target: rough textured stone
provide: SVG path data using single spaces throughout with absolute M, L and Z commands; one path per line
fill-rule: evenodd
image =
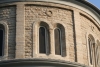
M 38 21 L 36 19 L 40 20 L 39 22 L 40 22 L 44 20 L 47 20 L 45 21 L 43 21 L 49 24 L 52 25 L 54 31 L 55 27 L 55 23 L 59 23 L 64 25 L 65 27 L 66 34 L 65 32 L 66 38 L 65 36 L 66 40 L 67 41 L 71 41 L 72 43 L 69 44 L 71 45 L 75 44 L 73 43 L 73 23 L 72 18 L 73 20 L 72 15 L 72 11 L 65 9 L 56 8 L 50 7 L 38 6 L 28 5 L 30 6 L 25 6 L 25 38 L 26 36 L 25 40 L 26 46 L 25 44 L 26 47 L 25 52 L 28 53 L 29 51 L 29 54 L 27 55 L 32 56 L 32 48 L 33 50 L 32 46 L 33 48 L 32 40 L 33 42 L 33 37 L 31 37 L 35 35 L 32 35 L 32 31 L 34 30 L 32 25 L 34 24 L 32 23 Z M 74 46 L 72 46 L 71 49 L 72 49 L 70 53 L 73 55 L 73 56 L 69 56 L 71 57 L 75 58 L 74 57 Z M 46 21 L 50 21 L 48 22 L 46 22 Z M 38 22 L 36 23 L 40 24 Z M 37 36 L 36 33 L 35 36 Z M 44 19 L 42 20 L 40 19 Z M 37 41 L 38 43 L 38 40 Z M 52 47 L 52 44 L 51 45 Z
M 95 39 L 95 43 L 96 45 L 98 40 L 99 42 L 100 38 L 100 26 L 99 22 L 97 22 L 95 18 L 94 18 L 89 14 L 88 13 L 81 10 L 77 8 L 70 6 L 56 3 L 42 2 L 19 2 L 10 4 L 8 3 L 4 5 L 8 5 L 7 4 L 11 5 L 11 6 L 6 6 L 6 8 L 3 4 L 1 8 L 0 6 L 0 21 L 3 21 L 3 23 L 7 24 L 8 28 L 7 27 L 8 33 L 8 51 L 6 51 L 8 54 L 8 59 L 25 59 L 29 58 L 34 59 L 32 58 L 49 59 L 61 60 L 65 61 L 76 62 L 80 64 L 83 64 L 89 66 L 89 61 L 88 44 L 87 40 L 89 34 L 93 35 L 93 36 Z M 49 55 L 45 54 L 40 54 L 39 51 L 39 28 L 40 22 L 44 22 L 48 24 L 49 28 L 50 40 L 50 44 L 51 50 Z M 65 29 L 65 33 L 66 49 L 64 49 L 62 50 L 66 52 L 66 54 L 63 58 L 61 55 L 55 55 L 55 38 L 54 31 L 57 26 L 57 23 L 62 24 L 62 25 Z M 12 5 L 16 5 L 17 6 L 14 6 Z M 100 61 L 97 62 L 100 63 Z M 100 46 L 99 49 L 100 51 Z
M 16 10 L 15 6 L 10 6 L 12 7 L 6 7 L 0 8 L 0 21 L 2 21 L 8 25 L 8 30 L 7 28 L 8 32 L 7 36 L 8 34 L 8 58 L 10 59 L 14 59 L 15 57 L 15 53 L 16 41 L 15 43 L 16 36 L 15 38 L 16 34 Z M 6 31 L 6 30 L 5 29 L 5 31 Z
M 87 42 L 88 36 L 89 34 L 93 35 L 93 36 L 95 39 L 95 46 L 97 44 L 97 40 L 99 40 L 100 38 L 99 39 L 100 35 L 99 36 L 100 32 L 100 28 L 99 30 L 98 27 L 95 25 L 96 21 L 94 21 L 92 17 L 88 17 L 88 15 L 86 15 L 80 14 L 81 22 L 82 38 L 82 43 L 83 51 L 82 49 L 83 55 L 83 57 L 84 61 L 83 59 L 84 64 L 87 64 L 88 62 L 88 57 L 89 59 L 88 55 L 88 51 L 87 53 L 88 47 L 86 46 L 88 46 Z

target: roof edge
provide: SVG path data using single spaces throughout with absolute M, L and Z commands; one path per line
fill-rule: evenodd
M 34 65 L 44 64 L 48 65 L 61 66 L 65 66 L 78 67 L 86 67 L 88 66 L 75 62 L 65 61 L 61 60 L 47 59 L 38 58 L 35 58 L 31 59 L 18 59 L 10 60 L 6 60 L 0 61 L 0 66 L 6 65 L 4 66 L 8 65 L 6 66 L 13 65 L 21 65 L 25 64 L 23 65 L 27 64 L 25 65 L 32 64 L 30 65 L 34 64 L 32 65 L 36 64 Z
M 94 10 L 100 15 L 100 9 L 95 6 L 87 1 L 83 0 L 76 0 L 76 1 L 84 4 L 88 6 Z
M 100 9 L 95 6 L 87 1 L 85 0 L 73 0 L 72 1 L 76 1 L 83 4 L 88 6 L 95 11 L 100 15 Z M 38 1 L 50 1 L 48 0 L 3 0 L 1 1 L 0 2 L 0 3 L 4 3 L 17 2 L 25 2 Z M 54 1 L 62 1 L 66 2 L 67 1 L 71 1 L 71 0 L 49 0 L 53 2 Z

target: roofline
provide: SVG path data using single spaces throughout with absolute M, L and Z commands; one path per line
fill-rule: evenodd
M 98 13 L 100 16 L 100 9 L 95 6 L 87 1 L 83 0 L 75 0 L 77 1 L 88 6 Z
M 15 66 L 16 65 L 20 65 L 18 66 L 23 65 L 27 64 L 26 65 L 32 64 L 30 65 L 36 65 L 37 66 L 42 64 L 42 65 L 55 66 L 60 66 L 67 67 L 65 66 L 72 67 L 88 67 L 88 66 L 75 62 L 66 61 L 60 60 L 48 59 L 38 58 L 34 58 L 32 59 L 18 59 L 8 60 L 4 60 L 0 61 L 0 66 L 7 66 L 11 65 L 11 67 L 13 67 L 13 64 Z
M 84 4 L 88 6 L 98 13 L 100 16 L 100 9 L 95 6 L 87 1 L 85 0 L 74 0 L 76 1 L 80 3 Z M 0 1 L 0 3 L 4 3 L 13 2 L 24 2 L 37 1 L 47 1 L 45 0 L 8 0 L 6 1 Z M 68 1 L 66 0 L 53 0 L 55 1 Z M 49 1 L 50 0 L 48 0 L 48 1 Z M 51 1 L 52 1 L 52 0 L 51 0 Z M 73 0 L 72 0 L 72 1 L 73 1 Z

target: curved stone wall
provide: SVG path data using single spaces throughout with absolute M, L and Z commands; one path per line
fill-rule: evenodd
M 87 66 L 93 66 L 90 61 L 90 57 L 89 50 L 90 50 L 89 45 L 88 38 L 92 38 L 91 37 L 94 39 L 93 44 L 94 46 L 95 44 L 95 49 L 94 47 L 95 52 L 93 52 L 97 55 L 93 55 L 96 62 L 93 62 L 99 67 L 99 64 L 98 64 L 100 61 L 96 59 L 100 59 L 96 56 L 100 56 L 99 49 L 100 51 L 99 39 L 100 41 L 100 26 L 99 21 L 100 23 L 99 15 L 95 15 L 98 13 L 95 13 L 96 11 L 85 12 L 85 10 L 87 11 L 89 11 L 89 9 L 86 9 L 87 7 L 85 9 L 77 9 L 79 8 L 75 6 L 71 6 L 57 3 L 49 2 L 41 1 L 43 2 L 38 1 L 34 1 L 32 2 L 14 2 L 10 3 L 0 4 L 0 24 L 4 23 L 7 27 L 7 28 L 4 33 L 6 34 L 8 34 L 4 37 L 7 43 L 4 44 L 4 55 L 0 57 L 1 61 L 7 60 L 30 59 L 37 58 L 42 59 L 46 59 L 50 60 L 51 59 L 55 60 L 59 60 L 63 61 L 68 62 L 68 61 L 72 63 L 75 62 L 79 64 L 84 64 Z M 51 53 L 47 54 L 49 53 L 39 53 L 39 29 L 41 26 L 42 22 L 46 24 L 48 27 L 48 29 L 50 37 L 49 39 L 50 43 L 50 51 L 46 51 Z M 55 36 L 54 32 L 57 27 L 58 27 L 62 28 L 59 26 L 63 26 L 62 31 L 65 30 L 63 36 L 65 39 L 62 38 L 62 43 L 64 42 L 65 45 L 61 47 L 61 55 L 57 55 L 55 52 L 56 47 L 55 44 Z M 72 3 L 74 4 L 73 1 Z

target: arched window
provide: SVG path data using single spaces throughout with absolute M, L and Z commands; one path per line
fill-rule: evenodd
M 100 67 L 100 63 L 99 65 L 100 61 L 100 44 L 99 40 L 97 40 L 97 44 L 96 51 L 96 61 L 97 67 Z
M 89 37 L 88 39 L 89 51 L 90 62 L 92 65 L 92 41 Z
M 3 25 L 0 25 L 0 56 L 3 56 L 4 54 L 4 29 Z
M 55 54 L 57 55 L 66 56 L 66 50 L 65 37 L 65 29 L 64 28 L 61 24 L 57 24 L 57 26 L 55 30 L 54 29 L 55 39 Z
M 57 55 L 61 55 L 62 50 L 61 39 L 61 30 L 58 28 L 56 28 L 55 31 L 55 54 Z
M 49 28 L 48 24 L 44 23 L 46 22 L 42 22 L 40 23 L 39 34 L 39 53 L 50 54 L 50 40 L 49 37 L 50 39 L 49 32 Z
M 95 41 L 92 35 L 89 35 L 88 39 L 89 51 L 89 56 L 90 64 L 94 66 L 96 65 L 96 52 Z
M 40 27 L 39 32 L 39 42 L 40 46 L 39 44 L 40 49 L 40 53 L 46 53 L 46 33 L 47 35 L 46 28 L 44 27 Z

